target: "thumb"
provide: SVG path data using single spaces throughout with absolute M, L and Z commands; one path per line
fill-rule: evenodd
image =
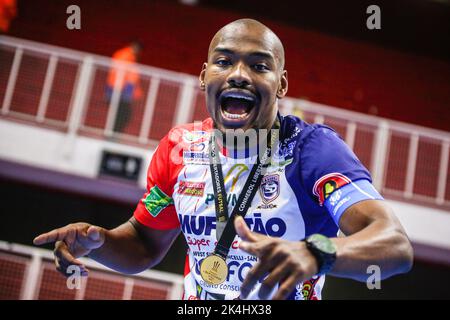
M 251 231 L 244 220 L 241 216 L 237 216 L 234 220 L 234 224 L 236 231 L 237 234 L 242 240 L 250 242 L 254 242 L 258 241 L 259 237 L 259 235 Z
M 99 228 L 94 226 L 90 226 L 87 231 L 87 236 L 88 236 L 90 240 L 95 241 L 99 241 L 101 237 Z
M 86 236 L 83 242 L 83 246 L 87 248 L 88 249 L 94 249 L 98 248 L 103 245 L 105 236 L 104 234 L 104 230 L 102 228 L 95 226 L 90 226 L 86 231 Z

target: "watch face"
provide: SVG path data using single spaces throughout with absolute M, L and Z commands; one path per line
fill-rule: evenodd
M 328 237 L 318 234 L 314 234 L 308 238 L 308 241 L 314 244 L 315 247 L 321 251 L 324 252 L 328 254 L 335 254 L 336 252 L 336 248 L 334 244 Z

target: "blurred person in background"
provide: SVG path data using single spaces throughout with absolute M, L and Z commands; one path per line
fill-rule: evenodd
M 132 106 L 134 102 L 142 98 L 142 90 L 140 85 L 139 72 L 138 68 L 136 64 L 138 61 L 143 48 L 142 44 L 138 41 L 133 41 L 127 45 L 127 46 L 116 51 L 112 57 L 112 65 L 107 78 L 106 95 L 108 103 L 110 103 L 113 95 L 114 89 L 120 90 L 120 95 L 117 114 L 115 120 L 113 131 L 117 133 L 122 133 L 132 116 Z M 122 77 L 120 72 L 124 72 Z M 123 70 L 120 66 L 124 67 Z
M 17 1 L 15 0 L 0 0 L 0 34 L 4 34 L 8 33 L 12 20 L 17 16 Z

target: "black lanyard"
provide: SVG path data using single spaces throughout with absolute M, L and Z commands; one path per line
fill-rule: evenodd
M 234 207 L 230 217 L 228 220 L 228 206 L 225 189 L 222 168 L 214 134 L 211 137 L 209 142 L 210 158 L 210 166 L 215 197 L 216 219 L 216 234 L 218 241 L 214 253 L 219 255 L 223 258 L 226 259 L 232 243 L 236 235 L 236 231 L 233 224 L 234 218 L 238 215 L 244 217 L 248 210 L 264 175 L 263 170 L 271 156 L 271 151 L 278 137 L 278 134 L 272 134 L 272 129 L 268 136 L 267 147 L 260 160 L 258 155 L 254 165 Z M 279 129 L 274 131 L 278 133 Z

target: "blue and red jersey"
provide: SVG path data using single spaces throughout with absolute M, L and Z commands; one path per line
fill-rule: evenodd
M 267 169 L 257 192 L 245 217 L 245 221 L 251 230 L 266 235 L 292 241 L 300 241 L 311 234 L 318 233 L 334 238 L 338 231 L 340 218 L 348 207 L 363 200 L 382 198 L 372 185 L 369 172 L 335 131 L 323 125 L 311 125 L 294 116 L 280 116 L 280 136 L 278 145 L 274 149 L 272 161 Z M 147 227 L 163 230 L 181 228 L 188 245 L 185 269 L 184 299 L 239 299 L 240 287 L 249 269 L 257 262 L 257 258 L 239 249 L 240 238 L 236 235 L 227 258 L 229 273 L 226 281 L 219 285 L 210 285 L 202 280 L 199 271 L 201 260 L 214 251 L 216 243 L 216 223 L 215 196 L 210 173 L 208 143 L 213 127 L 213 120 L 209 118 L 201 123 L 184 125 L 173 128 L 161 141 L 153 156 L 148 170 L 147 191 L 134 212 L 135 218 Z M 230 214 L 252 169 L 252 154 L 238 155 L 223 149 L 220 155 Z M 289 299 L 320 299 L 325 277 L 321 276 L 298 284 Z M 260 283 L 258 283 L 248 298 L 257 300 Z

